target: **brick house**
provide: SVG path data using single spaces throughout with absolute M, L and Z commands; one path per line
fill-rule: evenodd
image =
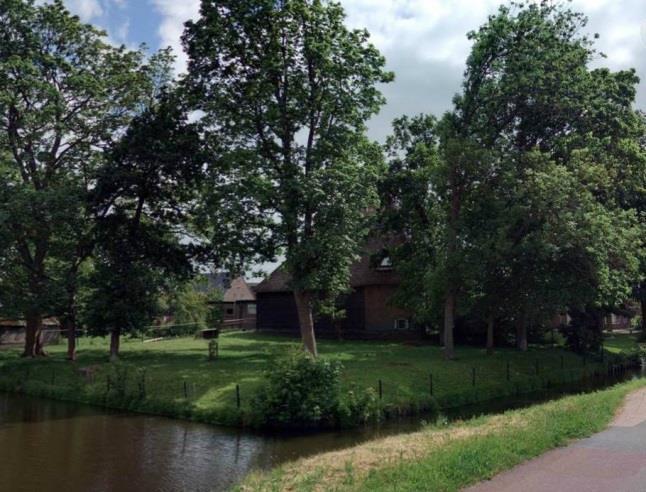
M 367 245 L 365 254 L 351 266 L 350 286 L 352 291 L 338 299 L 338 307 L 345 311 L 345 317 L 338 320 L 322 317 L 315 318 L 315 329 L 317 336 L 365 339 L 396 338 L 417 338 L 421 332 L 413 326 L 409 312 L 396 306 L 394 295 L 400 283 L 399 277 L 393 267 L 389 257 L 376 240 Z M 295 302 L 289 283 L 289 276 L 284 268 L 280 267 L 256 287 L 257 319 L 257 330 L 299 335 L 299 325 Z

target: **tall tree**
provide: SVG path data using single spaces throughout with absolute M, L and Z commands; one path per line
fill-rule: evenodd
M 502 254 L 507 265 L 509 292 L 506 302 L 515 306 L 519 348 L 526 350 L 527 324 L 537 314 L 535 309 L 554 309 L 568 297 L 567 292 L 588 291 L 582 284 L 584 276 L 563 278 L 568 255 L 571 266 L 584 257 L 594 281 L 587 303 L 616 302 L 614 295 L 601 302 L 598 293 L 626 292 L 626 281 L 634 272 L 634 251 L 626 247 L 626 238 L 633 237 L 635 222 L 617 209 L 617 201 L 609 198 L 612 180 L 590 182 L 586 176 L 620 176 L 619 170 L 628 164 L 623 147 L 635 138 L 633 104 L 637 79 L 633 70 L 613 73 L 606 69 L 591 70 L 587 67 L 595 54 L 591 40 L 582 33 L 586 17 L 561 6 L 545 1 L 538 4 L 516 4 L 501 8 L 476 32 L 469 34 L 474 43 L 465 74 L 464 91 L 456 100 L 457 136 L 494 153 L 496 157 L 483 168 L 472 194 L 461 202 L 466 216 L 476 211 L 490 215 L 492 209 L 499 211 L 494 237 L 504 237 Z M 608 249 L 602 241 L 593 241 L 585 245 L 573 239 L 565 222 L 559 226 L 560 235 L 554 234 L 554 214 L 579 220 L 568 225 L 590 229 L 602 224 L 605 237 L 621 236 L 623 249 Z M 558 176 L 566 183 L 581 181 L 587 186 L 573 186 L 565 193 L 576 193 L 574 201 L 560 200 L 557 195 L 546 201 L 539 186 L 554 184 L 549 176 Z M 471 229 L 463 232 L 472 239 L 466 244 L 477 244 L 481 219 L 471 218 Z M 560 302 L 553 294 L 554 280 L 559 279 Z M 610 265 L 614 273 L 608 277 L 603 273 Z M 526 189 L 527 182 L 533 182 L 535 189 Z M 531 210 L 532 204 L 540 206 L 540 210 Z M 597 218 L 593 222 L 583 211 Z
M 393 134 L 388 137 L 385 148 L 388 160 L 388 171 L 380 186 L 382 201 L 381 219 L 383 232 L 394 236 L 390 253 L 401 278 L 400 287 L 396 293 L 397 304 L 410 310 L 413 314 L 416 322 L 423 325 L 434 324 L 440 319 L 437 315 L 442 305 L 445 253 L 445 225 L 442 198 L 438 185 L 443 166 L 439 145 L 438 120 L 430 115 L 420 115 L 413 117 L 404 116 L 393 121 Z
M 105 33 L 82 23 L 65 9 L 61 0 L 37 5 L 31 0 L 1 0 L 0 5 L 0 145 L 7 180 L 2 185 L 6 188 L 0 208 L 8 212 L 0 225 L 1 233 L 11 238 L 11 250 L 15 256 L 18 276 L 5 279 L 4 289 L 23 288 L 20 307 L 27 322 L 27 334 L 24 356 L 43 354 L 40 338 L 43 315 L 59 312 L 61 296 L 52 297 L 53 292 L 69 292 L 68 272 L 76 270 L 78 259 L 86 256 L 87 250 L 83 245 L 85 229 L 80 223 L 84 209 L 83 200 L 93 181 L 93 174 L 102 151 L 128 122 L 137 106 L 146 79 L 141 67 L 142 53 L 114 47 L 105 42 Z M 73 263 L 66 269 L 55 259 L 56 241 L 79 254 L 66 256 Z M 61 311 L 65 318 L 73 317 L 73 306 Z M 12 282 L 19 278 L 19 286 Z
M 313 355 L 317 353 L 312 313 L 322 300 L 331 300 L 348 287 L 349 269 L 366 233 L 366 219 L 376 204 L 376 180 L 381 170 L 381 151 L 364 138 L 365 123 L 385 102 L 376 85 L 392 81 L 392 74 L 384 70 L 385 58 L 368 42 L 369 36 L 365 30 L 349 30 L 344 24 L 345 13 L 338 3 L 322 0 L 202 0 L 200 20 L 187 24 L 183 40 L 189 59 L 188 85 L 195 95 L 195 107 L 205 114 L 204 120 L 218 140 L 223 152 L 215 165 L 229 187 L 233 184 L 240 203 L 257 218 L 254 226 L 266 231 L 266 237 L 285 250 L 285 267 L 290 274 L 304 345 Z
M 151 322 L 157 311 L 159 295 L 177 280 L 186 280 L 192 272 L 191 258 L 195 247 L 185 239 L 186 228 L 202 177 L 203 154 L 197 125 L 188 121 L 187 110 L 170 86 L 165 90 L 139 115 L 134 118 L 124 135 L 108 152 L 106 163 L 99 171 L 93 198 L 99 208 L 105 209 L 97 224 L 97 248 L 87 305 L 86 320 L 95 333 L 111 334 L 110 355 L 113 360 L 118 358 L 120 337 L 123 331 L 134 331 Z

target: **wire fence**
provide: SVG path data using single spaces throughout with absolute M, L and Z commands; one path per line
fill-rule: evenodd
M 502 397 L 525 394 L 552 388 L 567 387 L 584 389 L 598 387 L 624 379 L 635 364 L 620 358 L 601 360 L 582 359 L 576 366 L 561 356 L 556 362 L 536 359 L 531 363 L 507 360 L 495 366 L 463 368 L 461 372 L 449 374 L 441 371 L 429 371 L 424 378 L 414 374 L 406 385 L 384 378 L 375 379 L 373 387 L 383 405 L 390 405 L 404 413 L 424 410 L 433 400 L 442 408 L 452 408 Z M 239 410 L 252 399 L 258 388 L 258 384 L 242 385 L 235 381 L 213 383 L 210 376 L 179 375 L 171 378 L 168 373 L 156 373 L 154 369 L 125 364 L 101 365 L 78 368 L 70 364 L 58 362 L 52 364 L 40 365 L 21 364 L 0 377 L 0 388 L 19 392 L 28 387 L 45 396 L 67 391 L 72 395 L 85 395 L 84 402 L 112 404 L 127 401 L 135 404 L 125 406 L 135 408 L 142 402 L 165 404 L 191 405 L 215 391 L 219 405 Z

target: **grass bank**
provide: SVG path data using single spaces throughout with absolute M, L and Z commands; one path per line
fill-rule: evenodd
M 270 360 L 299 344 L 293 339 L 249 332 L 227 332 L 220 337 L 219 359 L 209 362 L 206 341 L 189 338 L 181 338 L 145 344 L 139 340 L 125 339 L 122 344 L 122 359 L 117 367 L 107 362 L 108 342 L 103 339 L 80 339 L 77 363 L 65 362 L 65 345 L 49 346 L 50 358 L 35 360 L 21 360 L 18 350 L 0 350 L 0 389 L 162 415 L 230 425 L 243 424 L 250 410 L 250 401 L 262 382 L 262 375 Z M 527 354 L 503 348 L 489 357 L 482 348 L 458 347 L 456 361 L 444 362 L 440 347 L 392 342 L 320 340 L 319 348 L 322 356 L 341 361 L 344 365 L 343 382 L 345 389 L 379 388 L 381 382 L 383 408 L 390 413 L 410 413 L 425 409 L 434 398 L 441 407 L 452 407 L 518 393 L 528 393 L 557 383 L 577 381 L 590 373 L 607 371 L 608 361 L 593 361 L 557 348 L 532 348 Z M 240 393 L 239 407 L 236 386 Z
M 606 427 L 628 393 L 645 385 L 646 380 L 636 380 L 599 392 L 569 397 L 521 410 L 510 411 L 500 415 L 479 418 L 446 427 L 431 427 L 415 433 L 390 437 L 340 451 L 326 453 L 287 464 L 267 473 L 250 475 L 240 487 L 240 491 L 371 491 L 453 491 L 489 478 L 524 461 L 537 456 L 553 448 L 567 444 L 571 440 L 585 437 L 600 431 Z

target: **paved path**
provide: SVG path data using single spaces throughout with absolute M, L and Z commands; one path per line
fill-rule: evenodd
M 509 471 L 496 476 L 491 480 L 466 489 L 470 492 L 605 492 L 646 492 L 646 388 L 629 395 L 623 408 L 607 430 L 589 438 L 578 441 L 566 447 L 554 450 L 518 466 Z

